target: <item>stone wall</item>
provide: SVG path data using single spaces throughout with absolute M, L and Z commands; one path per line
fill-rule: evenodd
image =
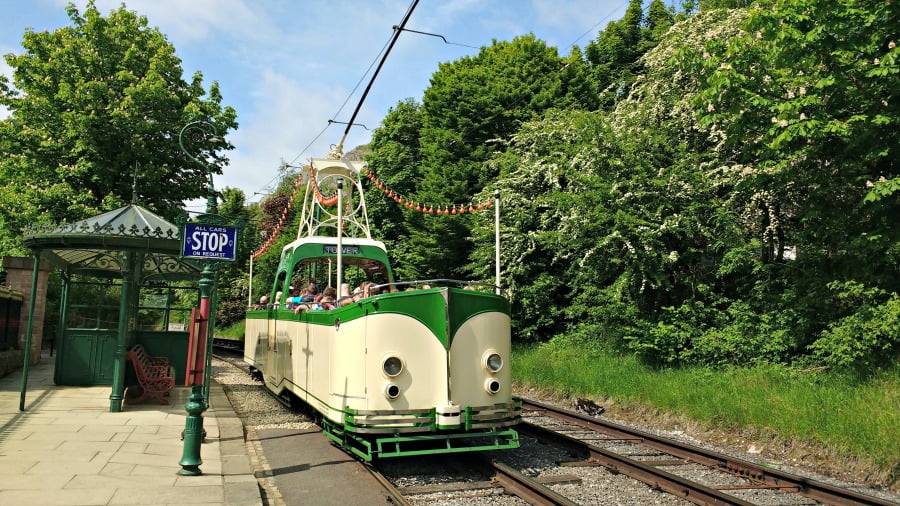
M 4 376 L 13 370 L 19 369 L 23 366 L 28 317 L 30 309 L 30 301 L 34 259 L 27 257 L 8 257 L 3 257 L 2 266 L 7 272 L 6 284 L 23 295 L 23 301 L 20 318 L 18 349 L 0 352 L 0 377 Z M 50 270 L 50 265 L 43 261 L 39 269 L 32 334 L 32 342 L 30 360 L 31 364 L 39 364 L 41 357 L 41 349 L 43 341 L 44 319 L 46 308 L 47 282 Z

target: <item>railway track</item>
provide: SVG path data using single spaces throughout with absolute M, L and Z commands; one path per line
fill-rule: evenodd
M 523 435 L 560 449 L 557 474 L 534 473 L 525 465 L 526 473 L 504 460 L 512 453 L 498 452 L 489 457 L 484 454 L 464 454 L 420 461 L 412 458 L 406 473 L 383 472 L 382 463 L 374 465 L 359 463 L 379 484 L 392 505 L 427 504 L 453 495 L 458 499 L 469 497 L 498 501 L 500 496 L 519 498 L 518 503 L 549 505 L 585 504 L 585 499 L 573 500 L 564 487 L 551 488 L 561 484 L 583 488 L 580 478 L 567 473 L 574 467 L 601 467 L 645 483 L 652 488 L 696 504 L 809 504 L 813 502 L 841 505 L 891 505 L 895 503 L 781 471 L 632 428 L 527 399 L 522 399 L 525 416 L 532 420 L 517 427 Z M 431 482 L 414 476 L 428 474 L 425 465 L 433 465 L 448 476 Z M 216 358 L 225 361 L 247 373 L 249 369 L 238 358 L 216 354 Z M 706 477 L 696 478 L 700 465 L 709 470 Z M 396 461 L 389 459 L 383 462 L 388 470 Z M 711 473 L 726 477 L 709 479 Z M 542 454 L 549 450 L 536 449 Z
M 523 423 L 519 428 L 553 444 L 560 444 L 588 458 L 587 465 L 599 465 L 634 478 L 697 504 L 723 504 L 750 505 L 759 503 L 740 497 L 748 491 L 771 491 L 770 497 L 787 494 L 797 494 L 820 503 L 839 505 L 871 505 L 888 506 L 896 503 L 785 472 L 622 425 L 528 399 L 522 399 L 524 414 L 544 416 L 564 424 L 551 428 L 529 422 Z M 683 476 L 682 468 L 701 465 L 733 478 L 730 483 L 719 485 L 707 485 Z M 625 446 L 628 450 L 614 451 L 599 446 L 603 444 Z M 629 457 L 626 453 L 639 453 L 641 459 Z M 639 447 L 650 451 L 635 451 Z M 570 436 L 566 432 L 579 435 Z
M 476 453 L 457 456 L 448 465 L 450 475 L 456 475 L 454 479 L 435 484 L 415 486 L 401 486 L 397 489 L 413 503 L 427 503 L 436 500 L 445 500 L 442 496 L 450 496 L 453 500 L 466 502 L 477 497 L 497 497 L 503 494 L 517 498 L 525 503 L 535 505 L 575 506 L 579 504 L 552 490 L 549 485 L 555 484 L 580 482 L 579 478 L 572 476 L 560 476 L 549 479 L 534 478 L 527 476 L 508 465 L 483 454 Z M 478 479 L 473 479 L 472 473 L 477 473 Z M 445 455 L 442 460 L 447 460 Z

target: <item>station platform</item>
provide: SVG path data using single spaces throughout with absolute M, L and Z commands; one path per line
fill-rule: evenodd
M 19 411 L 21 370 L 0 379 L 0 504 L 31 505 L 130 505 L 141 504 L 164 505 L 261 505 L 262 501 L 243 435 L 243 428 L 220 385 L 212 383 L 210 389 L 210 408 L 203 415 L 207 437 L 201 448 L 202 476 L 178 476 L 183 449 L 181 438 L 187 414 L 183 408 L 191 389 L 182 387 L 171 391 L 169 405 L 160 405 L 151 399 L 137 405 L 125 405 L 120 413 L 109 413 L 110 387 L 61 387 L 53 384 L 54 357 L 44 355 L 39 365 L 30 367 L 24 412 Z

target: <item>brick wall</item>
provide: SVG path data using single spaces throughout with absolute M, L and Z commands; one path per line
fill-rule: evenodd
M 7 272 L 7 285 L 23 294 L 23 301 L 20 319 L 19 344 L 17 349 L 21 358 L 25 346 L 28 316 L 30 309 L 31 288 L 34 262 L 33 258 L 25 257 L 13 257 L 7 256 L 3 257 L 2 266 Z M 41 355 L 41 347 L 43 342 L 44 318 L 46 307 L 47 283 L 50 270 L 50 265 L 46 261 L 41 263 L 38 278 L 32 334 L 31 359 L 32 364 L 39 363 Z M 19 368 L 22 362 L 20 357 Z

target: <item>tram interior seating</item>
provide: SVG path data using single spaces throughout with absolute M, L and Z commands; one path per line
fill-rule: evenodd
M 147 354 L 142 345 L 138 344 L 129 350 L 128 357 L 132 362 L 139 384 L 139 393 L 126 399 L 128 404 L 136 404 L 149 397 L 155 398 L 162 404 L 170 404 L 166 398 L 175 384 L 175 368 L 169 365 L 168 358 L 151 356 Z

